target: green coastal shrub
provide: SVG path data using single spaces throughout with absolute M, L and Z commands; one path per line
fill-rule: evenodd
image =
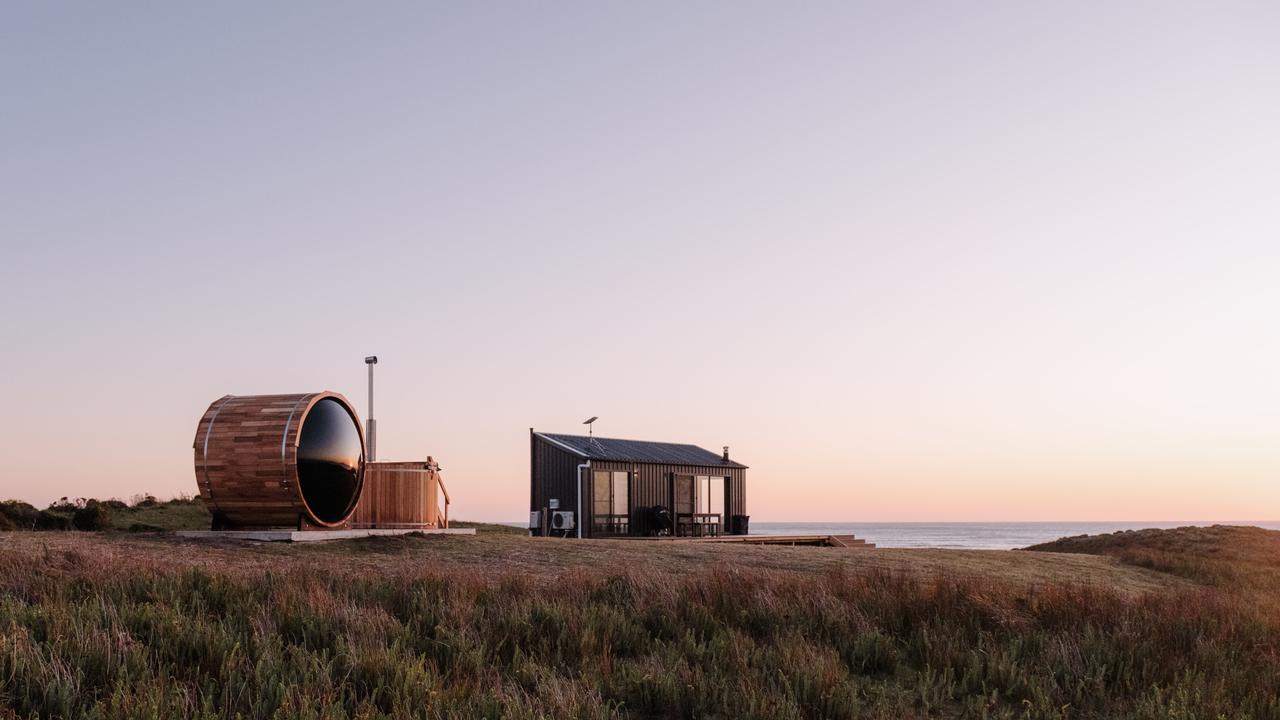
M 137 503 L 130 505 L 118 499 L 105 500 L 60 498 L 41 511 L 27 503 L 13 500 L 0 502 L 0 531 L 27 530 L 59 531 L 72 529 L 86 531 L 116 530 L 142 532 L 188 529 L 208 529 L 211 517 L 201 498 L 183 496 L 165 501 L 156 500 L 153 495 L 139 496 Z
M 48 510 L 43 510 L 38 512 L 34 524 L 34 529 L 39 530 L 51 530 L 62 531 L 74 529 L 72 514 Z
M 95 500 L 90 500 L 84 506 L 77 509 L 72 516 L 72 523 L 75 529 L 83 531 L 96 531 L 105 529 L 107 525 L 107 510 Z
M 30 504 L 14 500 L 8 500 L 0 503 L 0 526 L 6 529 L 14 530 L 35 529 L 40 511 Z

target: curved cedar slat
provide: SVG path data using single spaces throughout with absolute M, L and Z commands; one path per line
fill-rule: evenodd
M 227 395 L 213 402 L 198 422 L 194 443 L 194 471 L 200 494 L 215 515 L 215 525 L 246 527 L 312 526 L 328 528 L 343 527 L 350 515 L 337 522 L 324 522 L 306 505 L 298 479 L 297 457 L 299 437 L 304 420 L 318 401 L 332 397 L 350 413 L 359 434 L 363 457 L 364 437 L 356 411 L 341 394 L 326 391 L 314 393 L 246 396 Z

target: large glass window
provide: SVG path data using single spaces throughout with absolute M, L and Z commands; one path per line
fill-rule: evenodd
M 317 518 L 328 523 L 340 522 L 349 515 L 359 498 L 363 481 L 364 459 L 358 422 L 343 404 L 331 397 L 322 399 L 313 406 L 303 420 L 296 458 L 299 483 L 305 504 Z
M 695 481 L 695 499 L 696 513 L 713 513 L 723 515 L 725 511 L 725 478 L 717 476 L 696 476 Z
M 629 473 L 624 471 L 595 471 L 593 486 L 593 510 L 595 515 L 627 515 L 629 511 Z
M 629 473 L 625 472 L 612 472 L 612 479 L 613 488 L 612 493 L 612 514 L 617 515 L 625 515 L 629 513 Z

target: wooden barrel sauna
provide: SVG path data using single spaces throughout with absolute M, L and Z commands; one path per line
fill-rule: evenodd
M 439 465 L 429 456 L 425 461 L 373 461 L 366 465 L 365 486 L 359 503 L 351 519 L 353 528 L 390 528 L 413 529 L 447 528 L 449 497 L 439 472 Z
M 214 529 L 278 527 L 329 528 L 344 527 L 360 499 L 365 473 L 364 436 L 355 410 L 342 395 L 327 391 L 287 395 L 225 396 L 211 404 L 198 423 L 194 445 L 194 470 L 200 493 L 212 512 Z

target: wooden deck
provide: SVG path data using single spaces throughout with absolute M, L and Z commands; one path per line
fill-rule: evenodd
M 286 528 L 281 529 L 247 530 L 222 530 L 176 531 L 175 535 L 180 538 L 194 540 L 208 540 L 212 541 L 227 540 L 270 542 L 310 543 L 370 537 L 407 535 L 412 534 L 437 535 L 476 535 L 476 530 L 472 528 L 445 529 L 441 528 L 406 528 L 394 529 L 386 528 L 323 530 L 313 530 L 301 531 Z
M 621 536 L 601 538 L 611 540 L 650 541 L 685 543 L 730 543 L 764 545 L 811 546 L 870 549 L 876 546 L 852 535 L 724 535 L 712 537 L 660 536 Z

